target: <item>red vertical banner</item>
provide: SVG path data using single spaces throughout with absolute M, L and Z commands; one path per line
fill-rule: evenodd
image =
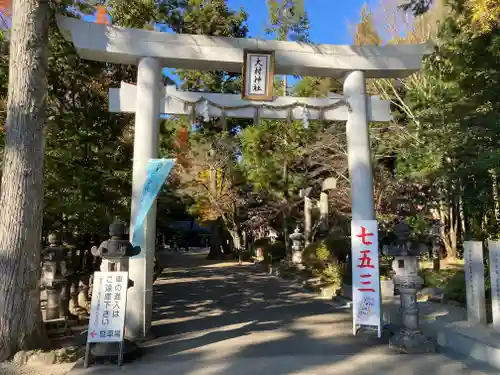
M 380 286 L 379 263 L 378 228 L 376 220 L 359 220 L 357 221 L 352 221 L 351 228 L 352 262 L 353 312 L 353 333 L 356 334 L 357 326 L 377 326 L 380 338 L 382 325 L 381 320 L 381 303 Z

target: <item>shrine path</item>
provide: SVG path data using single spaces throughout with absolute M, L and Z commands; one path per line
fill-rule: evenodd
M 232 263 L 215 263 L 205 260 L 206 252 L 181 254 L 165 254 L 160 259 L 170 265 L 155 285 L 155 301 L 153 330 L 159 337 L 148 344 L 142 357 L 119 368 L 115 365 L 96 365 L 85 370 L 78 365 L 69 373 L 76 375 L 118 374 L 123 375 L 157 375 L 161 374 L 190 375 L 265 375 L 298 374 L 401 375 L 477 375 L 489 373 L 471 369 L 463 363 L 440 354 L 426 355 L 399 355 L 389 349 L 387 343 L 372 337 L 352 337 L 350 310 L 334 303 L 316 299 L 290 283 L 264 274 L 252 265 L 239 265 Z

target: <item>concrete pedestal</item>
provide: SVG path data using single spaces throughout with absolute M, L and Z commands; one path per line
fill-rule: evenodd
M 114 360 L 119 356 L 120 348 L 120 343 L 97 343 L 92 345 L 91 352 L 92 356 L 98 358 L 108 358 Z M 123 358 L 127 359 L 132 356 L 136 356 L 138 352 L 139 348 L 136 344 L 124 338 L 123 347 Z
M 297 266 L 298 265 L 302 264 L 302 251 L 300 250 L 292 250 L 292 263 Z
M 434 353 L 436 350 L 436 346 L 434 342 L 430 339 L 425 336 L 420 330 L 414 331 L 408 330 L 403 328 L 392 337 L 389 341 L 389 346 L 394 349 L 402 353 L 407 354 L 417 354 Z
M 406 287 L 404 285 L 399 288 L 401 304 L 402 324 L 402 328 L 390 339 L 389 343 L 390 347 L 400 352 L 409 354 L 432 353 L 436 351 L 436 346 L 434 342 L 426 337 L 421 331 L 419 327 L 419 311 L 417 301 L 417 288 Z

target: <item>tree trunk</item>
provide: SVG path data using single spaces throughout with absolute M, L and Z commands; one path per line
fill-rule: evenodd
M 40 256 L 43 203 L 43 163 L 44 151 L 43 128 L 45 120 L 47 85 L 46 81 L 48 58 L 47 54 L 49 18 L 50 12 L 48 1 L 38 0 L 14 0 L 10 49 L 9 79 L 5 147 L 0 199 L 0 293 L 0 361 L 12 356 L 17 350 L 36 348 L 43 342 L 40 310 L 39 291 Z
M 327 192 L 321 192 L 320 199 L 320 232 L 322 236 L 326 236 L 326 233 L 328 233 L 329 225 L 328 221 L 329 217 L 329 197 Z
M 210 223 L 210 250 L 207 259 L 219 259 L 223 257 L 222 248 L 222 244 L 220 231 L 219 224 L 219 220 L 211 220 Z
M 226 228 L 223 224 L 222 220 L 219 220 L 219 228 L 221 239 L 222 248 L 224 255 L 227 255 L 232 253 L 233 251 L 232 247 L 230 243 L 230 238 L 229 240 L 230 235 L 228 235 Z
M 450 225 L 449 234 L 451 251 L 447 255 L 448 260 L 457 260 L 457 251 L 458 239 L 457 235 L 458 229 L 458 215 L 456 215 L 455 209 L 457 208 L 455 203 L 453 200 L 449 208 L 450 214 Z
M 241 242 L 241 247 L 242 251 L 246 251 L 248 248 L 248 235 L 246 230 L 244 230 L 242 231 Z
M 464 192 L 463 194 L 463 189 L 461 189 L 458 203 L 459 205 L 459 214 L 460 224 L 461 234 L 461 238 L 464 239 L 467 232 L 467 227 L 465 213 L 463 200 Z
M 220 228 L 219 218 L 210 222 L 210 251 L 207 259 L 220 259 L 223 255 L 222 251 L 222 247 L 223 243 L 222 234 Z M 214 166 L 210 166 L 210 171 L 209 192 L 212 197 L 212 199 L 217 200 L 217 170 Z M 215 150 L 212 145 L 209 151 L 209 156 L 213 157 L 215 153 Z
M 449 259 L 456 259 L 456 248 L 454 249 L 450 240 L 450 234 L 452 223 L 452 219 L 450 216 L 450 211 L 449 207 L 442 200 L 439 205 L 439 209 L 437 217 L 440 220 L 441 224 L 440 230 L 443 243 L 444 244 L 448 260 Z
M 283 166 L 283 178 L 285 187 L 284 196 L 285 200 L 286 208 L 283 212 L 283 232 L 285 252 L 288 256 L 290 250 L 289 248 L 288 219 L 290 214 L 289 209 L 289 194 L 288 183 L 289 175 L 288 166 L 288 162 L 286 159 Z M 283 75 L 283 96 L 287 96 L 287 75 Z M 288 39 L 287 38 L 288 31 L 287 30 L 283 39 L 284 40 Z M 286 138 L 285 141 L 286 144 Z
M 311 243 L 312 239 L 311 240 L 312 232 L 312 202 L 310 197 L 304 197 L 304 230 L 305 242 L 305 246 L 307 246 Z
M 283 178 L 285 186 L 284 196 L 285 200 L 285 206 L 286 204 L 285 210 L 283 210 L 283 238 L 285 250 L 285 253 L 288 255 L 290 251 L 289 240 L 288 228 L 289 206 L 289 202 L 288 179 L 288 164 L 285 160 L 283 168 Z
M 242 251 L 242 242 L 240 234 L 237 227 L 236 228 L 230 229 L 228 229 L 230 235 L 232 240 L 233 248 L 234 252 L 239 253 Z

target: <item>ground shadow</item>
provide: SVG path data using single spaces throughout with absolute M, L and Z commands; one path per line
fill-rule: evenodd
M 299 287 L 266 274 L 255 266 L 207 261 L 201 254 L 169 254 L 161 258 L 167 267 L 154 286 L 153 331 L 157 337 L 143 346 L 144 355 L 137 361 L 120 369 L 112 366 L 97 367 L 85 370 L 75 370 L 74 374 L 131 374 L 146 373 L 150 375 L 171 373 L 180 374 L 220 374 L 224 375 L 261 374 L 334 374 L 348 372 L 352 375 L 371 375 L 375 374 L 394 375 L 457 375 L 476 374 L 459 362 L 447 360 L 441 355 L 423 356 L 411 356 L 397 355 L 388 349 L 387 340 L 380 340 L 372 335 L 353 337 L 351 331 L 351 314 L 349 309 L 313 298 Z

